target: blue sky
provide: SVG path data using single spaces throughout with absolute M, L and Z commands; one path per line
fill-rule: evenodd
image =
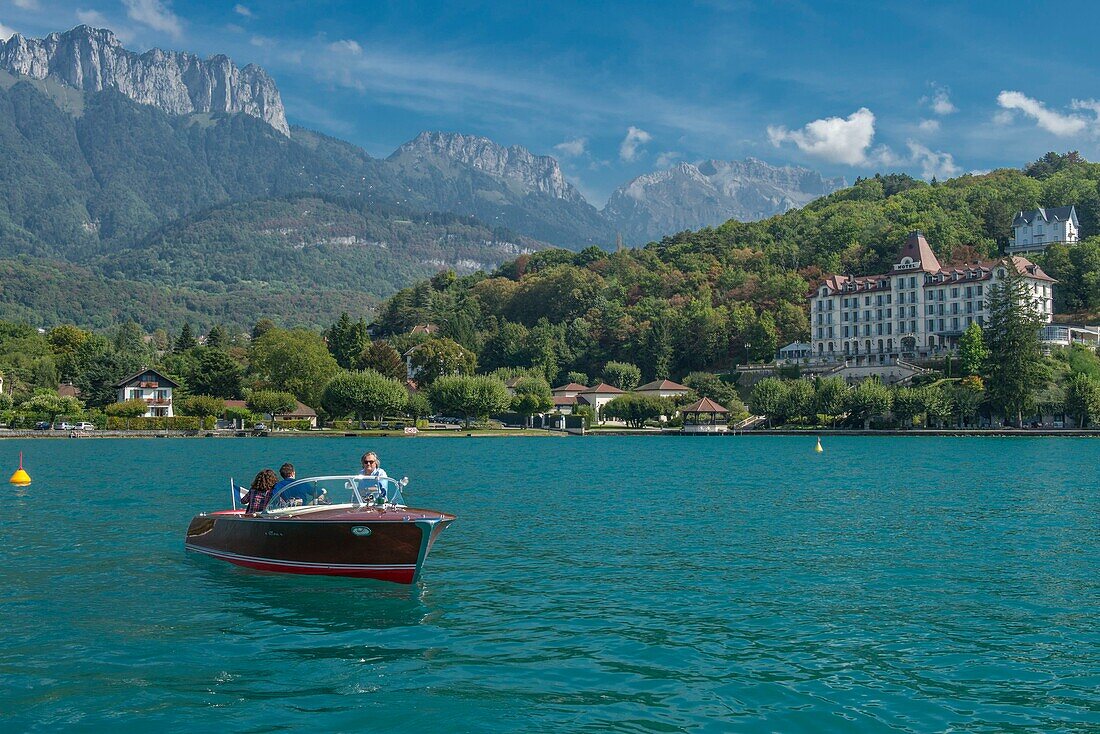
M 1012 0 L 958 4 L 907 2 L 754 2 L 726 0 L 691 2 L 368 2 L 304 0 L 0 0 L 0 36 L 15 31 L 35 37 L 83 22 L 112 29 L 138 52 L 154 46 L 230 56 L 241 65 L 258 62 L 277 79 L 290 121 L 358 143 L 373 155 L 384 156 L 423 129 L 474 133 L 557 157 L 567 175 L 597 207 L 613 189 L 634 176 L 683 161 L 754 156 L 776 164 L 794 163 L 848 178 L 897 169 L 928 178 L 1023 164 L 1050 150 L 1077 150 L 1096 160 L 1100 113 L 1097 61 L 1085 39 L 1100 17 L 1095 5 L 1062 3 L 1055 9 Z

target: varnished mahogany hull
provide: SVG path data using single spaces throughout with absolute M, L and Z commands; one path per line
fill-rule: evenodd
M 416 581 L 435 537 L 454 520 L 454 516 L 429 510 L 405 508 L 396 510 L 329 510 L 293 517 L 249 516 L 238 510 L 197 515 L 190 523 L 185 541 L 186 549 L 259 570 L 286 573 L 359 577 L 409 584 Z

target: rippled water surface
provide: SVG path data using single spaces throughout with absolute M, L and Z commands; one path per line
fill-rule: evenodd
M 10 473 L 22 449 L 35 483 L 24 491 L 7 486 L 0 560 L 0 728 L 6 731 L 266 731 L 632 732 L 817 731 L 1097 731 L 1100 726 L 1100 494 L 1097 489 L 1100 440 L 826 437 L 824 455 L 812 452 L 812 437 L 662 438 L 596 437 L 583 439 L 528 438 L 83 440 L 0 441 L 0 470 Z M 260 468 L 291 460 L 302 475 L 352 472 L 366 448 L 376 448 L 392 476 L 410 475 L 408 502 L 460 516 L 438 541 L 417 586 L 262 574 L 183 552 L 182 537 L 191 515 L 225 505 L 230 474 L 246 481 Z

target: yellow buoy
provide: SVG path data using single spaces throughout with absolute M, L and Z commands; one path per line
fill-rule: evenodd
M 820 438 L 818 436 L 815 451 L 819 453 L 823 452 L 823 448 L 821 444 Z
M 12 484 L 18 486 L 26 486 L 30 485 L 32 481 L 30 475 L 23 469 L 23 456 L 21 451 L 20 453 L 19 468 L 14 472 L 9 481 Z

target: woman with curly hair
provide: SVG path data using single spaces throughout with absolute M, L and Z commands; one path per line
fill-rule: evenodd
M 250 514 L 262 512 L 266 507 L 274 487 L 278 481 L 278 477 L 272 469 L 264 469 L 256 475 L 248 493 L 245 498 L 245 511 Z

